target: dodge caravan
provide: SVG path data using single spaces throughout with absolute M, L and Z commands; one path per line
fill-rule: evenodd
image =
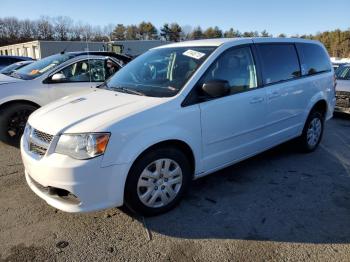
M 27 183 L 35 193 L 53 207 L 68 212 L 84 212 L 125 205 L 136 213 L 147 215 L 155 215 L 167 211 L 179 202 L 193 180 L 250 157 L 284 142 L 295 138 L 301 149 L 307 152 L 315 150 L 321 140 L 326 120 L 332 117 L 335 104 L 335 78 L 329 57 L 323 45 L 315 41 L 296 39 L 256 38 L 237 39 L 218 39 L 181 42 L 155 48 L 138 57 L 120 70 L 100 87 L 69 96 L 40 108 L 30 116 L 21 141 L 21 151 Z

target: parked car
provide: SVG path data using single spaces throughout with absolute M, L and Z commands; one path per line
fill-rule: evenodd
M 334 63 L 336 62 L 332 63 L 332 66 L 335 72 L 338 68 L 339 68 L 346 64 L 347 63 Z
M 27 183 L 35 193 L 57 209 L 69 212 L 84 212 L 125 205 L 135 212 L 145 215 L 154 215 L 168 211 L 178 203 L 190 184 L 190 180 L 198 178 L 250 157 L 286 141 L 296 138 L 302 150 L 310 152 L 316 149 L 321 140 L 326 120 L 332 117 L 335 101 L 335 79 L 330 60 L 324 46 L 319 42 L 300 39 L 244 38 L 240 39 L 219 39 L 182 42 L 155 48 L 136 58 L 98 88 L 66 97 L 39 109 L 30 116 L 21 143 L 21 151 Z
M 78 91 L 96 86 L 102 83 L 122 66 L 129 61 L 129 58 L 124 56 L 105 52 L 73 52 L 53 55 L 19 69 L 8 75 L 0 75 L 0 84 L 1 88 L 0 97 L 0 138 L 3 142 L 14 145 L 19 145 L 19 141 L 24 129 L 28 116 L 39 107 L 57 99 Z
M 28 57 L 20 56 L 16 56 L 0 55 L 0 70 L 5 67 L 14 63 L 22 61 L 28 61 L 33 60 L 32 58 Z
M 336 104 L 335 111 L 350 114 L 350 64 L 346 64 L 338 68 L 336 72 L 337 83 L 336 90 Z
M 9 75 L 10 75 L 15 71 L 29 64 L 34 62 L 34 60 L 29 60 L 25 61 L 22 61 L 14 63 L 5 67 L 0 70 L 0 74 Z

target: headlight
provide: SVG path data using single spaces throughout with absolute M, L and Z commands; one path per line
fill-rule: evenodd
M 31 126 L 27 123 L 29 122 L 27 122 L 25 127 L 23 135 L 25 139 L 29 139 L 32 127 L 31 129 Z
M 61 135 L 57 144 L 55 151 L 57 153 L 67 155 L 73 158 L 78 159 L 87 159 L 95 157 L 104 154 L 105 150 L 106 150 L 110 135 L 109 133 L 88 133 L 84 134 L 65 134 Z

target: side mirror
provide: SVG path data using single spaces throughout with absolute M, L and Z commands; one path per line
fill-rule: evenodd
M 51 81 L 56 82 L 60 82 L 65 80 L 66 78 L 64 74 L 62 73 L 55 73 L 53 76 L 52 74 Z
M 213 98 L 217 98 L 225 96 L 228 94 L 229 94 L 230 89 L 229 84 L 229 82 L 225 80 L 212 80 L 205 82 L 202 86 L 202 91 L 203 89 L 204 93 Z

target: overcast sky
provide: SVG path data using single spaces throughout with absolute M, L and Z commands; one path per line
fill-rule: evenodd
M 104 26 L 111 23 L 136 24 L 144 20 L 152 22 L 159 28 L 166 22 L 177 22 L 181 25 L 200 26 L 204 28 L 217 25 L 224 31 L 232 27 L 240 31 L 261 31 L 265 29 L 275 35 L 280 33 L 293 34 L 313 34 L 319 31 L 339 29 L 348 29 L 350 25 L 350 16 L 349 12 L 350 0 L 294 0 L 290 1 L 278 0 L 242 0 L 238 1 L 230 0 L 177 0 L 173 1 L 157 0 L 138 1 L 134 0 L 101 0 L 97 1 L 87 0 L 59 0 L 55 1 L 43 0 L 1 0 L 0 17 L 13 16 L 21 19 L 25 18 L 36 19 L 43 15 L 48 16 L 70 16 L 74 21 Z

